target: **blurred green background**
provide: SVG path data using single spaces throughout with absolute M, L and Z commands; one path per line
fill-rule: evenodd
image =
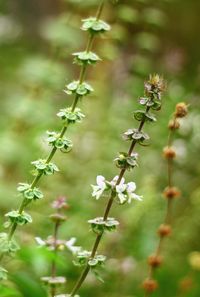
M 78 244 L 89 250 L 94 240 L 94 235 L 88 228 L 87 220 L 102 215 L 106 199 L 97 202 L 91 198 L 91 184 L 95 184 L 96 175 L 101 174 L 110 180 L 119 172 L 112 163 L 118 151 L 127 151 L 128 144 L 121 139 L 122 132 L 138 124 L 133 120 L 133 111 L 138 108 L 138 97 L 143 95 L 143 82 L 150 73 L 159 72 L 167 81 L 167 90 L 163 99 L 163 107 L 158 116 L 158 123 L 144 127 L 151 137 L 151 146 L 138 148 L 140 166 L 126 176 L 127 181 L 135 180 L 137 184 L 137 194 L 144 196 L 143 202 L 121 207 L 115 205 L 111 214 L 121 222 L 117 232 L 106 235 L 100 247 L 101 253 L 106 254 L 108 258 L 103 276 L 106 282 L 102 285 L 90 274 L 81 291 L 81 296 L 139 297 L 144 295 L 140 285 L 147 274 L 146 257 L 153 252 L 157 242 L 156 229 L 162 221 L 165 213 L 165 202 L 161 194 L 167 182 L 165 162 L 162 158 L 162 149 L 167 140 L 167 124 L 177 102 L 184 101 L 190 104 L 190 112 L 175 140 L 175 144 L 178 154 L 174 178 L 176 185 L 182 189 L 182 198 L 176 201 L 174 209 L 174 233 L 166 242 L 164 252 L 165 258 L 164 265 L 155 273 L 161 288 L 153 295 L 159 297 L 183 296 L 200 297 L 200 270 L 193 270 L 188 261 L 188 255 L 193 251 L 200 251 L 200 221 L 199 217 L 200 203 L 199 163 L 200 141 L 200 58 L 200 31 L 199 22 L 200 2 L 196 0 L 162 0 L 158 1 L 138 0 L 124 0 L 114 4 L 108 1 L 102 18 L 112 24 L 112 30 L 102 38 L 95 41 L 95 52 L 99 54 L 103 61 L 88 71 L 88 80 L 95 88 L 95 93 L 81 101 L 79 105 L 86 115 L 83 123 L 70 127 L 68 136 L 74 141 L 74 150 L 69 154 L 57 153 L 54 160 L 60 169 L 59 173 L 54 176 L 43 178 L 40 186 L 45 194 L 45 199 L 34 204 L 28 210 L 34 218 L 33 223 L 18 230 L 16 236 L 22 247 L 16 258 L 5 264 L 11 273 L 8 281 L 0 287 L 0 296 L 31 297 L 46 296 L 46 290 L 39 282 L 40 277 L 49 274 L 49 254 L 36 247 L 34 237 L 39 236 L 45 239 L 52 231 L 52 226 L 47 216 L 51 213 L 50 203 L 58 196 L 63 195 L 67 197 L 70 205 L 68 220 L 61 229 L 60 238 L 69 238 L 75 235 Z M 72 99 L 62 91 L 65 84 L 78 77 L 78 67 L 72 64 L 72 53 L 85 49 L 87 34 L 80 30 L 81 19 L 94 14 L 99 0 L 9 0 L 0 0 L 0 7 L 0 166 L 0 198 L 1 226 L 4 221 L 4 214 L 11 209 L 17 208 L 21 200 L 16 191 L 16 183 L 21 182 L 31 182 L 31 167 L 30 162 L 48 154 L 49 148 L 45 142 L 45 131 L 59 129 L 61 124 L 56 115 L 58 109 L 71 105 Z M 68 277 L 67 287 L 60 288 L 60 292 L 69 292 L 80 273 L 80 269 L 73 266 L 71 254 L 63 252 L 59 262 L 59 274 Z M 188 274 L 192 275 L 193 285 L 182 294 L 179 289 L 179 282 Z

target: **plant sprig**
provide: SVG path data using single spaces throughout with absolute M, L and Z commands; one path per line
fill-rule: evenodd
M 20 247 L 14 241 L 13 236 L 18 226 L 23 225 L 32 221 L 31 216 L 24 211 L 27 206 L 33 201 L 43 198 L 43 193 L 36 187 L 43 175 L 52 175 L 59 170 L 55 164 L 51 162 L 58 149 L 65 152 L 70 151 L 73 145 L 71 141 L 65 137 L 65 135 L 70 125 L 81 121 L 85 116 L 77 106 L 80 99 L 90 94 L 94 89 L 85 81 L 86 71 L 89 64 L 94 64 L 101 59 L 96 54 L 91 52 L 93 43 L 96 36 L 109 30 L 110 30 L 110 26 L 105 22 L 100 19 L 105 1 L 103 0 L 100 3 L 95 17 L 84 20 L 81 29 L 88 32 L 89 35 L 85 51 L 81 53 L 75 53 L 74 62 L 82 67 L 78 80 L 71 83 L 66 86 L 65 92 L 70 95 L 74 95 L 74 99 L 71 106 L 61 110 L 57 115 L 62 120 L 63 124 L 60 132 L 48 132 L 48 136 L 47 141 L 52 148 L 46 159 L 41 159 L 31 162 L 34 167 L 33 174 L 35 176 L 33 180 L 30 184 L 26 183 L 20 183 L 18 187 L 19 194 L 22 194 L 23 199 L 18 209 L 7 213 L 5 216 L 9 218 L 9 222 L 4 225 L 9 228 L 8 233 L 0 233 L 0 263 L 6 254 L 8 255 L 17 251 Z M 4 277 L 5 280 L 5 273 L 3 273 Z
M 148 297 L 152 293 L 158 288 L 158 284 L 154 277 L 155 271 L 162 263 L 162 259 L 161 254 L 163 247 L 163 242 L 166 237 L 170 235 L 171 231 L 171 226 L 172 208 L 174 199 L 180 196 L 181 194 L 180 190 L 174 186 L 173 181 L 173 163 L 176 156 L 176 152 L 172 145 L 173 138 L 177 129 L 179 129 L 180 125 L 179 119 L 185 117 L 188 112 L 186 103 L 181 102 L 176 105 L 176 109 L 172 119 L 170 121 L 168 126 L 169 130 L 167 146 L 164 148 L 163 153 L 167 161 L 167 176 L 168 184 L 163 193 L 163 196 L 167 199 L 166 214 L 163 223 L 159 226 L 158 231 L 159 240 L 155 251 L 148 259 L 149 270 L 147 279 L 143 283 L 143 287 L 145 291 L 145 297 Z
M 88 221 L 90 223 L 92 231 L 97 235 L 91 251 L 85 251 L 80 255 L 78 253 L 79 264 L 85 266 L 80 276 L 70 294 L 65 296 L 76 296 L 76 294 L 84 282 L 90 270 L 95 268 L 95 272 L 99 264 L 98 259 L 99 255 L 103 259 L 100 265 L 105 261 L 105 257 L 97 254 L 98 248 L 105 231 L 113 231 L 117 226 L 119 224 L 117 220 L 113 218 L 109 218 L 109 214 L 113 204 L 115 201 L 121 205 L 127 202 L 131 202 L 132 199 L 141 200 L 141 197 L 135 194 L 136 187 L 135 182 L 125 183 L 124 176 L 127 170 L 134 169 L 137 165 L 137 154 L 134 153 L 134 149 L 137 143 L 142 144 L 145 140 L 149 138 L 142 130 L 145 123 L 149 121 L 150 118 L 155 120 L 155 116 L 150 114 L 150 109 L 159 110 L 161 107 L 161 95 L 164 89 L 164 80 L 157 75 L 152 75 L 146 83 L 145 81 L 145 103 L 140 99 L 139 101 L 141 105 L 145 106 L 145 111 L 141 110 L 134 113 L 134 118 L 140 122 L 138 129 L 132 129 L 133 133 L 130 133 L 130 128 L 124 135 L 126 139 L 131 141 L 130 147 L 127 153 L 119 153 L 119 157 L 115 159 L 116 164 L 120 169 L 120 173 L 112 181 L 108 181 L 102 176 L 97 176 L 97 185 L 93 186 L 93 191 L 92 196 L 98 199 L 104 195 L 107 191 L 110 193 L 103 217 L 99 217 Z M 137 117 L 139 113 L 141 116 Z

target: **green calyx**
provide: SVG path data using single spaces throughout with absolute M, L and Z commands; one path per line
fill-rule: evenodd
M 17 252 L 15 251 L 19 250 L 19 248 L 18 244 L 12 239 L 13 240 L 9 239 L 9 238 L 7 233 L 0 233 L 0 252 L 3 253 L 7 253 L 11 254 Z
M 134 118 L 138 121 L 152 122 L 156 122 L 156 119 L 154 115 L 142 110 L 138 110 L 134 112 Z
M 0 267 L 0 281 L 5 280 L 7 280 L 7 275 L 8 271 L 1 266 Z
M 63 91 L 69 95 L 73 94 L 77 94 L 79 96 L 84 96 L 88 95 L 92 92 L 94 91 L 92 87 L 87 83 L 85 82 L 81 83 L 78 81 L 74 81 L 70 83 L 71 84 L 66 85 L 66 89 Z
M 107 218 L 105 221 L 103 217 L 97 217 L 97 218 L 89 220 L 88 221 L 89 224 L 91 224 L 91 227 L 94 233 L 98 234 L 102 234 L 104 231 L 108 231 L 109 232 L 114 231 L 119 224 L 119 223 L 116 219 L 112 218 Z
M 57 133 L 53 131 L 52 132 L 48 131 L 47 132 L 48 136 L 47 140 L 49 144 L 58 149 L 59 149 L 64 152 L 68 152 L 72 149 L 73 145 L 72 141 L 68 139 L 65 137 L 60 138 L 60 133 Z
M 115 162 L 117 167 L 121 169 L 131 170 L 135 167 L 138 166 L 137 161 L 137 154 L 132 154 L 130 157 L 127 153 L 123 152 L 120 152 L 117 158 L 114 159 Z
M 32 217 L 27 213 L 23 211 L 22 213 L 19 213 L 19 211 L 11 211 L 4 215 L 9 218 L 11 224 L 14 223 L 15 223 L 21 226 L 26 224 L 28 223 L 32 223 Z M 6 227 L 9 227 L 9 225 L 6 225 Z
M 73 112 L 71 106 L 70 108 L 61 109 L 59 113 L 56 115 L 59 117 L 63 120 L 68 122 L 69 123 L 74 123 L 81 122 L 82 120 L 85 116 L 81 111 L 79 108 L 75 108 L 75 109 Z
M 107 258 L 103 255 L 97 255 L 91 258 L 91 252 L 83 250 L 83 251 L 78 252 L 76 256 L 77 256 L 77 260 L 73 263 L 77 266 L 85 266 L 87 263 L 91 268 L 95 268 L 99 266 L 103 265 L 106 259 Z
M 124 133 L 123 138 L 126 140 L 134 140 L 140 144 L 141 144 L 145 141 L 150 139 L 151 138 L 147 134 L 143 132 L 138 130 L 139 129 L 129 129 Z
M 37 160 L 30 163 L 33 164 L 35 168 L 35 170 L 33 172 L 34 175 L 42 174 L 46 175 L 50 175 L 54 174 L 54 173 L 59 171 L 58 167 L 53 163 L 47 163 L 45 159 L 41 159 Z
M 97 63 L 97 62 L 101 60 L 98 55 L 97 55 L 94 53 L 90 51 L 89 52 L 86 51 L 82 52 L 78 52 L 73 54 L 74 57 L 75 55 L 74 62 L 75 63 L 82 66 L 83 65 L 93 65 Z
M 42 192 L 37 188 L 36 187 L 32 188 L 30 184 L 26 183 L 19 183 L 19 186 L 17 187 L 17 191 L 23 194 L 24 198 L 28 199 L 29 200 L 35 200 L 42 199 L 44 196 Z
M 81 28 L 82 30 L 86 31 L 90 31 L 90 33 L 94 34 L 103 33 L 110 30 L 110 25 L 105 22 L 101 20 L 97 20 L 95 17 L 91 17 L 83 20 L 83 24 Z

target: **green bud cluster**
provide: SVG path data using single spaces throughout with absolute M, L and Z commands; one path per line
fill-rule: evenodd
M 121 169 L 131 170 L 135 167 L 138 166 L 137 161 L 137 154 L 133 154 L 130 156 L 129 157 L 128 153 L 122 152 L 120 152 L 117 158 L 114 159 L 115 162 L 117 167 Z
M 74 265 L 79 266 L 85 266 L 87 263 L 90 267 L 95 268 L 96 268 L 103 265 L 105 263 L 106 257 L 103 255 L 97 255 L 93 257 L 91 257 L 91 252 L 89 251 L 83 250 L 79 252 L 78 252 L 76 256 L 78 260 L 74 261 Z
M 91 226 L 92 231 L 97 234 L 101 234 L 105 231 L 109 231 L 108 232 L 114 231 L 119 224 L 119 223 L 116 219 L 112 218 L 107 218 L 105 221 L 103 217 L 97 217 L 97 218 L 89 220 L 88 221 L 88 222 Z

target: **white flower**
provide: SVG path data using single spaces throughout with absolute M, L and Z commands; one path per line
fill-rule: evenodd
M 142 196 L 140 196 L 134 193 L 134 192 L 136 189 L 136 184 L 133 182 L 129 182 L 127 185 L 126 191 L 127 193 L 128 199 L 128 203 L 131 203 L 132 199 L 140 201 L 142 201 Z
M 136 189 L 136 184 L 134 182 L 130 182 L 126 184 L 124 183 L 124 179 L 122 179 L 119 185 L 116 186 L 116 192 L 119 200 L 121 204 L 125 203 L 126 202 L 131 203 L 132 199 L 138 200 L 141 201 L 142 199 L 142 197 L 134 193 L 134 192 Z
M 81 249 L 82 248 L 78 246 L 74 246 L 75 242 L 76 242 L 76 238 L 72 237 L 74 238 L 72 238 L 69 240 L 65 242 L 65 244 L 68 249 L 68 250 L 72 252 L 72 254 L 74 254 L 78 253 Z
M 104 191 L 105 191 L 107 187 L 105 178 L 103 176 L 99 175 L 96 179 L 97 185 L 91 185 L 93 189 L 92 197 L 94 197 L 98 200 L 102 195 Z
M 46 242 L 39 237 L 35 237 L 35 239 L 38 245 L 41 246 L 46 246 Z
M 111 186 L 114 187 L 115 187 L 118 180 L 119 176 L 115 176 L 111 182 L 110 183 Z M 119 184 L 120 185 L 124 184 L 125 180 L 126 179 L 122 178 Z
M 117 184 L 116 189 L 117 195 L 119 199 L 121 204 L 124 204 L 122 203 L 126 202 L 127 198 L 126 190 L 127 186 L 128 185 L 124 184 L 124 181 L 122 182 L 118 185 Z

